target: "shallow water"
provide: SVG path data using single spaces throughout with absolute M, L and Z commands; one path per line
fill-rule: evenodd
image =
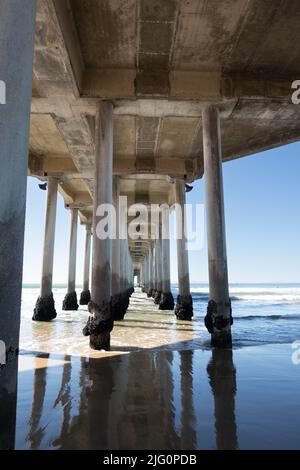
M 163 349 L 178 349 L 197 348 L 203 345 L 204 338 L 210 339 L 202 322 L 176 321 L 174 313 L 169 311 L 159 311 L 158 306 L 154 305 L 153 299 L 148 299 L 145 294 L 136 293 L 131 299 L 130 306 L 124 320 L 115 322 L 111 340 L 111 354 L 136 350 L 165 348 Z M 75 355 L 81 355 L 98 356 L 98 353 L 90 349 L 88 339 L 82 335 L 82 330 L 87 321 L 88 315 L 87 306 L 82 307 L 76 312 L 65 312 L 57 308 L 57 318 L 53 322 L 47 323 L 31 322 L 34 300 L 38 293 L 38 289 L 32 289 L 24 294 L 22 305 L 21 349 L 36 351 L 51 352 Z M 61 306 L 64 293 L 64 289 L 55 289 L 54 294 L 57 307 Z
M 218 449 L 300 449 L 300 418 L 299 409 L 300 365 L 294 365 L 291 360 L 292 351 L 290 345 L 267 345 L 244 348 L 232 351 L 187 350 L 183 351 L 144 351 L 111 357 L 92 358 L 55 354 L 23 354 L 20 359 L 16 444 L 16 449 Z
M 230 292 L 232 304 L 234 323 L 232 330 L 235 348 L 247 345 L 275 343 L 290 343 L 300 338 L 300 285 L 231 285 Z M 159 348 L 180 350 L 185 349 L 195 349 L 208 346 L 210 338 L 204 326 L 204 320 L 208 299 L 208 286 L 197 284 L 191 286 L 194 308 L 194 317 L 192 322 L 186 322 L 176 321 L 173 312 L 159 311 L 151 299 L 146 299 L 144 295 L 137 294 L 132 298 L 129 310 L 124 321 L 116 322 L 112 335 L 112 351 L 127 351 Z M 21 348 L 28 350 L 54 352 L 67 354 L 92 355 L 96 354 L 89 349 L 87 338 L 82 336 L 82 329 L 88 317 L 87 307 L 82 307 L 76 312 L 65 312 L 60 309 L 65 293 L 65 287 L 54 287 L 54 297 L 56 302 L 57 316 L 56 320 L 48 324 L 31 322 L 31 318 L 35 302 L 39 294 L 39 288 L 29 287 L 23 289 L 22 308 L 21 341 Z M 173 291 L 175 299 L 177 294 L 177 287 L 173 284 Z
M 37 323 L 30 320 L 39 289 L 31 287 L 23 290 L 16 437 L 16 449 L 293 449 L 300 449 L 300 360 L 298 365 L 291 360 L 296 351 L 291 343 L 300 338 L 300 286 L 232 286 L 231 291 L 235 321 L 233 330 L 234 350 L 211 351 L 209 344 L 209 336 L 203 325 L 208 296 L 207 286 L 192 286 L 194 305 L 194 318 L 192 322 L 176 321 L 173 312 L 163 312 L 140 292 L 135 293 L 124 321 L 116 322 L 112 335 L 112 352 L 92 351 L 81 332 L 88 315 L 86 306 L 75 312 L 62 312 L 60 308 L 65 292 L 65 288 L 54 288 L 58 317 L 52 323 Z

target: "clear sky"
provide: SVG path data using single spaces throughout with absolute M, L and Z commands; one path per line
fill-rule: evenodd
M 223 164 L 228 262 L 230 282 L 300 282 L 300 142 Z M 28 178 L 27 203 L 24 261 L 24 283 L 38 283 L 40 278 L 44 225 L 44 213 L 46 192 L 40 190 L 36 179 Z M 54 269 L 54 283 L 67 283 L 69 224 L 69 213 L 64 207 L 62 198 L 59 194 L 58 199 Z M 205 243 L 202 250 L 191 252 L 189 258 L 191 282 L 208 281 L 207 262 L 207 248 Z M 84 243 L 84 228 L 79 225 L 77 253 L 77 283 L 82 284 L 82 267 Z M 204 204 L 204 181 L 200 180 L 193 184 L 194 190 L 187 194 L 187 202 Z M 171 241 L 171 276 L 173 281 L 177 281 L 176 256 L 175 244 Z

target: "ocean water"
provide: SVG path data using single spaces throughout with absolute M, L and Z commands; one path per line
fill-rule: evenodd
M 270 449 L 300 449 L 300 416 L 299 412 L 300 366 L 293 359 L 294 350 L 291 343 L 300 338 L 300 285 L 230 285 L 234 320 L 233 331 L 234 350 L 210 349 L 210 338 L 203 324 L 208 298 L 208 285 L 193 284 L 191 288 L 194 301 L 194 318 L 192 322 L 176 320 L 173 312 L 158 310 L 153 301 L 137 290 L 132 297 L 130 307 L 123 321 L 116 322 L 111 337 L 111 352 L 90 350 L 88 338 L 82 336 L 82 329 L 88 317 L 87 307 L 81 307 L 75 312 L 62 312 L 61 306 L 66 286 L 55 286 L 53 290 L 57 311 L 57 319 L 48 323 L 31 322 L 32 313 L 39 291 L 38 286 L 24 286 L 22 303 L 21 348 L 19 364 L 18 396 L 15 449 Z M 176 296 L 177 287 L 173 284 L 173 291 Z
M 245 345 L 271 343 L 269 344 L 284 343 L 290 343 L 296 340 L 300 339 L 300 284 L 230 284 L 230 293 L 234 322 L 232 329 L 234 342 L 236 346 Z M 192 284 L 191 288 L 194 304 L 195 316 L 202 322 L 209 297 L 207 285 Z
M 230 289 L 234 322 L 232 330 L 234 346 L 239 347 L 252 345 L 290 343 L 300 339 L 300 284 L 231 284 Z M 160 312 L 151 299 L 145 299 L 143 294 L 139 294 L 132 299 L 129 311 L 123 322 L 116 322 L 112 339 L 113 350 L 166 349 L 195 349 L 209 346 L 209 336 L 204 326 L 204 318 L 209 297 L 207 284 L 191 284 L 191 289 L 194 305 L 194 317 L 192 322 L 179 322 L 175 320 L 173 312 Z M 82 336 L 81 331 L 87 319 L 88 315 L 86 307 L 80 307 L 77 312 L 65 312 L 61 310 L 62 301 L 67 287 L 59 285 L 55 286 L 53 290 L 57 311 L 57 319 L 49 324 L 32 322 L 31 318 L 35 302 L 39 294 L 39 289 L 37 285 L 24 285 L 22 299 L 21 348 L 28 350 L 42 350 L 46 343 L 49 348 L 58 352 L 64 351 L 70 354 L 76 353 L 81 354 L 90 352 L 87 339 Z M 178 291 L 177 286 L 173 283 L 172 290 L 175 298 Z M 80 294 L 80 287 L 76 293 Z

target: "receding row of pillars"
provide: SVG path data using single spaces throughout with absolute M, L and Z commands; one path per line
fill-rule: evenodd
M 20 1 L 12 0 L 5 6 L 11 13 L 5 16 L 4 34 L 0 33 L 2 48 L 1 65 L 4 79 L 7 84 L 7 105 L 1 107 L 1 121 L 4 125 L 0 127 L 1 152 L 0 217 L 1 225 L 0 254 L 1 263 L 0 280 L 5 289 L 5 295 L 0 296 L 0 322 L 1 340 L 5 342 L 7 351 L 17 351 L 19 335 L 25 208 L 25 199 L 27 167 L 34 27 L 34 1 L 27 10 Z M 221 134 L 218 108 L 214 106 L 208 106 L 203 109 L 202 120 L 208 244 L 210 300 L 205 322 L 215 346 L 222 346 L 231 344 L 231 308 L 228 287 L 222 172 Z M 126 250 L 121 239 L 119 257 L 112 256 L 112 240 L 100 238 L 94 235 L 91 289 L 89 308 L 90 316 L 83 334 L 90 335 L 90 346 L 97 349 L 109 349 L 110 333 L 113 327 L 113 312 L 115 304 L 128 302 L 128 297 L 133 288 L 133 265 L 127 242 Z M 94 210 L 92 230 L 94 234 L 98 220 L 97 207 L 101 204 L 111 204 L 113 200 L 113 106 L 112 102 L 98 102 L 96 114 L 95 138 Z M 48 185 L 46 229 L 41 299 L 48 298 L 49 317 L 54 314 L 51 294 L 55 219 L 57 191 L 57 181 L 49 178 Z M 191 308 L 187 251 L 181 247 L 185 244 L 185 239 L 178 239 L 179 294 L 176 307 L 178 318 L 186 307 Z M 75 243 L 74 236 L 78 215 L 76 209 L 72 211 L 72 221 L 68 291 L 68 297 L 74 292 Z M 156 266 L 152 276 L 153 288 L 165 295 L 169 295 L 168 275 L 162 271 L 168 263 L 159 264 L 151 262 Z M 122 280 L 113 277 L 113 263 L 118 265 L 120 259 L 126 267 L 126 277 Z M 184 180 L 175 182 L 176 203 L 184 204 Z M 151 256 L 152 260 L 166 255 L 165 242 L 157 241 Z M 11 60 L 18 48 L 22 53 L 18 64 Z M 14 40 L 6 41 L 11 34 Z M 15 13 L 20 8 L 23 14 Z M 38 307 L 37 303 L 36 319 L 38 319 Z M 126 294 L 126 301 L 120 297 Z
M 33 320 L 40 321 L 50 321 L 56 317 L 55 303 L 52 290 L 55 237 L 57 198 L 58 185 L 59 181 L 57 178 L 49 177 L 47 185 L 46 209 L 42 269 L 40 294 L 35 307 L 33 316 Z M 76 268 L 78 217 L 78 208 L 70 208 L 70 229 L 69 252 L 68 277 L 67 292 L 62 305 L 63 310 L 77 310 L 79 306 L 78 304 L 76 290 Z M 86 223 L 86 233 L 84 259 L 83 286 L 83 290 L 80 297 L 80 305 L 87 305 L 90 300 L 89 280 L 91 248 L 91 225 Z
M 140 262 L 139 271 L 140 284 L 149 297 L 153 297 L 155 304 L 159 304 L 159 309 L 164 310 L 174 310 L 174 299 L 171 291 L 170 270 L 170 246 L 169 219 L 170 213 L 167 207 L 162 206 L 158 216 L 159 220 L 156 229 L 156 237 L 155 241 L 151 241 L 142 261 Z M 179 217 L 176 217 L 177 221 L 176 225 L 177 229 L 177 256 L 178 264 L 177 268 L 178 274 L 178 294 L 175 307 L 175 315 L 180 320 L 191 320 L 193 313 L 193 308 L 192 297 L 190 293 L 189 266 L 185 227 L 186 223 L 185 219 L 186 213 L 184 209 L 185 205 L 185 184 L 183 180 L 176 180 L 174 184 L 175 198 L 176 204 L 181 208 Z
M 26 192 L 29 138 L 30 106 L 32 91 L 32 72 L 35 28 L 35 1 L 7 0 L 0 18 L 1 80 L 7 84 L 6 104 L 0 106 L 0 140 L 1 144 L 0 161 L 0 287 L 0 339 L 6 348 L 6 365 L 0 368 L 0 422 L 2 413 L 14 413 L 17 376 L 17 359 L 19 340 Z M 210 297 L 205 323 L 212 336 L 212 343 L 216 346 L 226 346 L 231 344 L 231 309 L 228 288 L 222 173 L 221 133 L 218 108 L 212 105 L 204 107 L 202 115 L 204 164 L 205 175 Z M 113 327 L 113 311 L 112 292 L 119 290 L 115 302 L 123 302 L 121 294 L 129 295 L 133 288 L 133 268 L 131 256 L 128 249 L 120 249 L 120 259 L 126 268 L 126 276 L 117 284 L 112 283 L 112 241 L 100 239 L 94 235 L 91 292 L 89 307 L 90 316 L 83 334 L 90 335 L 90 346 L 97 349 L 109 349 L 111 331 Z M 98 102 L 96 114 L 93 234 L 98 220 L 97 209 L 99 204 L 112 202 L 113 122 L 113 105 L 109 102 Z M 43 264 L 43 291 L 40 298 L 48 297 L 50 312 L 52 307 L 50 287 L 52 283 L 54 217 L 57 193 L 56 181 L 52 180 L 49 184 L 47 202 L 52 198 L 52 207 L 47 216 L 47 223 L 50 227 L 45 236 L 45 245 L 49 250 Z M 179 294 L 181 301 L 189 304 L 188 273 L 185 250 L 181 250 L 183 255 L 179 262 L 182 268 L 182 281 Z M 13 434 L 8 425 L 2 436 L 2 448 L 9 448 L 8 436 Z M 184 184 L 178 181 L 177 199 L 184 198 L 184 192 L 178 188 Z M 158 256 L 154 248 L 151 258 Z M 73 274 L 73 266 L 71 262 L 69 272 Z M 70 281 L 69 291 L 74 287 Z M 153 266 L 149 262 L 149 273 Z
M 225 226 L 222 162 L 221 139 L 219 111 L 217 107 L 209 106 L 203 109 L 202 117 L 206 210 L 208 249 L 209 283 L 210 298 L 205 319 L 205 324 L 211 336 L 212 345 L 218 347 L 226 347 L 231 346 L 231 338 L 232 312 L 229 294 Z M 169 215 L 162 211 L 162 220 L 157 231 L 158 235 L 156 241 L 149 246 L 149 250 L 140 264 L 139 273 L 139 281 L 148 296 L 152 296 L 161 309 L 174 309 L 174 302 L 170 286 L 170 259 L 169 236 L 162 236 L 162 231 L 168 235 L 169 227 Z M 175 180 L 175 202 L 182 209 L 180 217 L 176 217 L 176 223 L 177 231 L 183 236 L 177 236 L 178 282 L 178 295 L 175 309 L 175 313 L 178 319 L 189 320 L 193 317 L 193 306 L 190 288 L 188 253 L 186 247 L 185 228 L 186 224 L 185 199 L 185 185 L 184 180 Z
M 93 222 L 93 227 L 87 223 L 84 259 L 83 288 L 79 301 L 81 305 L 88 305 L 90 317 L 83 331 L 84 335 L 90 336 L 90 346 L 95 349 L 110 349 L 110 333 L 113 327 L 114 320 L 123 320 L 129 304 L 129 299 L 133 291 L 133 266 L 127 238 L 119 236 L 125 231 L 125 220 L 121 215 L 124 211 L 119 207 L 120 195 L 120 185 L 119 176 L 113 176 L 112 167 L 112 105 L 108 103 L 103 103 L 99 106 L 96 118 L 96 134 L 95 138 L 96 146 Z M 57 317 L 52 289 L 56 212 L 57 204 L 58 178 L 49 177 L 47 188 L 46 213 L 41 286 L 40 295 L 37 300 L 32 320 L 39 321 L 49 321 Z M 76 290 L 76 258 L 77 250 L 78 208 L 70 207 L 70 227 L 68 285 L 62 308 L 67 311 L 79 309 Z M 116 233 L 114 238 L 108 237 L 104 238 L 97 235 L 97 223 L 102 219 L 97 215 L 100 204 L 113 204 L 116 210 Z M 92 270 L 91 290 L 89 277 L 90 269 L 91 247 L 91 237 L 93 233 Z
M 112 122 L 113 110 L 112 103 L 102 102 L 98 107 L 96 119 L 96 148 L 93 227 L 94 234 L 98 220 L 97 209 L 100 204 L 113 204 L 116 209 L 117 222 L 115 238 L 93 236 L 92 285 L 90 293 L 89 279 L 92 227 L 87 225 L 85 251 L 83 290 L 79 302 L 89 306 L 90 316 L 83 334 L 90 335 L 90 345 L 96 349 L 109 349 L 110 333 L 113 327 L 113 321 L 123 319 L 129 304 L 129 298 L 133 290 L 133 265 L 127 240 L 119 236 L 124 229 L 121 225 L 122 208 L 119 207 L 120 191 L 119 176 L 113 176 L 112 160 L 113 152 L 112 148 L 113 134 Z M 208 107 L 203 110 L 203 134 L 208 246 L 210 299 L 204 324 L 212 335 L 212 344 L 216 346 L 225 346 L 231 343 L 231 328 L 232 320 L 228 284 L 221 154 L 219 113 L 216 107 Z M 162 310 L 175 310 L 176 317 L 181 320 L 191 320 L 193 313 L 193 305 L 190 287 L 188 253 L 186 241 L 185 181 L 177 179 L 174 184 L 175 204 L 181 208 L 180 216 L 176 218 L 177 231 L 182 236 L 177 236 L 178 282 L 178 294 L 175 305 L 171 290 L 170 271 L 169 212 L 167 208 L 161 209 L 156 230 L 156 239 L 150 242 L 141 264 L 139 279 L 144 290 Z M 48 184 L 41 290 L 34 312 L 33 319 L 39 321 L 49 321 L 56 317 L 52 287 L 55 227 L 58 179 L 49 177 Z M 71 217 L 69 253 L 68 286 L 67 293 L 63 302 L 63 310 L 77 310 L 78 306 L 77 296 L 75 288 L 78 208 L 70 208 Z M 120 266 L 125 266 L 123 274 Z

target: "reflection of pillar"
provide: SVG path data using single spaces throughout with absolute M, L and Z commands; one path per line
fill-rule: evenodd
M 170 251 L 169 228 L 169 208 L 162 208 L 162 238 L 161 242 L 162 250 L 162 295 L 159 307 L 159 309 L 164 310 L 174 310 L 174 299 L 171 291 L 170 274 Z
M 52 443 L 55 447 L 63 445 L 65 437 L 69 432 L 71 416 L 72 402 L 73 397 L 71 395 L 72 362 L 72 357 L 65 354 L 64 359 L 64 363 L 63 367 L 62 374 L 61 386 L 57 397 L 54 403 L 53 408 L 55 408 L 60 405 L 62 410 L 62 418 L 60 432 L 59 437 Z
M 38 321 L 50 321 L 56 317 L 56 313 L 52 290 L 53 266 L 54 253 L 55 231 L 57 199 L 58 180 L 49 176 L 47 187 L 46 212 L 43 254 L 41 288 L 40 295 L 36 303 L 33 316 L 33 320 Z
M 6 105 L 0 105 L 0 140 L 1 144 L 0 159 L 0 223 L 1 227 L 0 234 L 0 340 L 5 343 L 7 354 L 6 365 L 0 366 L 0 450 L 12 449 L 14 445 L 17 381 L 17 352 L 19 345 L 20 310 L 21 298 L 26 190 L 28 159 L 28 147 L 30 104 L 32 92 L 32 64 L 35 26 L 35 1 L 11 0 L 1 1 L 0 26 L 0 64 L 1 74 L 0 78 L 6 85 Z
M 207 227 L 208 247 L 209 281 L 210 299 L 205 320 L 205 324 L 212 337 L 212 345 L 219 347 L 231 346 L 231 325 L 232 321 L 231 312 L 231 305 L 229 297 L 226 245 L 224 203 L 222 165 L 221 138 L 219 112 L 216 107 L 211 106 L 204 109 L 202 118 L 203 128 L 203 145 L 206 201 Z
M 215 402 L 215 418 L 216 440 L 216 445 L 218 450 L 223 450 L 238 449 L 237 426 L 236 427 L 235 408 L 236 382 L 236 370 L 233 363 L 232 356 L 232 350 L 228 349 L 220 350 L 212 349 L 212 358 L 207 368 L 208 375 Z
M 26 440 L 30 442 L 30 448 L 34 450 L 39 448 L 43 438 L 45 434 L 45 429 L 41 425 L 39 426 L 43 411 L 44 402 L 46 390 L 47 380 L 47 369 L 49 354 L 47 353 L 40 356 L 39 355 L 35 358 L 36 364 L 34 371 L 34 375 L 33 392 L 31 414 L 29 424 L 29 432 Z M 39 364 L 40 361 L 45 361 L 45 364 Z
M 69 248 L 69 258 L 68 281 L 68 290 L 63 302 L 63 310 L 78 310 L 77 295 L 75 290 L 76 274 L 76 263 L 77 241 L 77 237 L 78 215 L 78 209 L 74 208 L 71 211 L 70 237 Z
M 192 449 L 196 448 L 195 414 L 193 402 L 193 359 L 194 351 L 187 350 L 189 351 L 180 351 L 181 389 L 182 413 L 181 420 L 182 426 L 181 443 L 182 449 Z
M 110 333 L 113 328 L 113 321 L 111 305 L 111 265 L 112 241 L 110 236 L 105 238 L 97 235 L 97 228 L 99 217 L 99 208 L 101 209 L 102 217 L 99 223 L 106 222 L 104 218 L 107 212 L 104 205 L 112 205 L 113 147 L 113 105 L 109 102 L 99 102 L 97 106 L 95 128 L 95 175 L 94 182 L 93 241 L 92 280 L 91 299 L 89 306 L 90 316 L 86 326 L 83 331 L 83 335 L 90 336 L 90 347 L 99 350 L 103 349 L 110 350 Z
M 176 317 L 181 320 L 191 320 L 193 313 L 193 309 L 192 298 L 190 294 L 189 266 L 188 257 L 188 252 L 186 248 L 186 241 L 185 228 L 186 224 L 185 219 L 186 215 L 185 210 L 185 183 L 181 180 L 175 180 L 175 199 L 177 207 L 176 215 L 177 243 L 178 274 L 178 285 L 179 293 L 177 300 L 175 311 Z
M 91 297 L 90 294 L 89 286 L 90 270 L 90 266 L 91 244 L 91 225 L 87 223 L 86 228 L 85 250 L 84 257 L 84 261 L 83 284 L 83 291 L 81 292 L 80 301 L 80 305 L 88 305 L 89 302 Z
M 59 436 L 53 441 L 53 445 L 60 450 L 80 449 L 87 450 L 91 450 L 108 449 L 114 446 L 114 442 L 111 442 L 109 437 L 111 428 L 118 425 L 113 419 L 115 415 L 115 407 L 111 407 L 112 400 L 118 388 L 115 382 L 115 376 L 118 366 L 117 362 L 113 364 L 109 358 L 104 358 L 99 369 L 99 359 L 87 358 L 81 358 L 79 383 L 75 380 L 74 373 L 77 368 L 77 361 L 74 360 L 72 370 L 70 363 L 66 363 L 63 369 L 63 374 L 60 392 L 54 405 L 63 413 L 61 426 Z M 78 416 L 76 413 L 76 402 L 78 402 Z M 112 419 L 109 420 L 111 408 L 112 410 Z M 73 384 L 76 386 L 72 391 L 71 387 Z

